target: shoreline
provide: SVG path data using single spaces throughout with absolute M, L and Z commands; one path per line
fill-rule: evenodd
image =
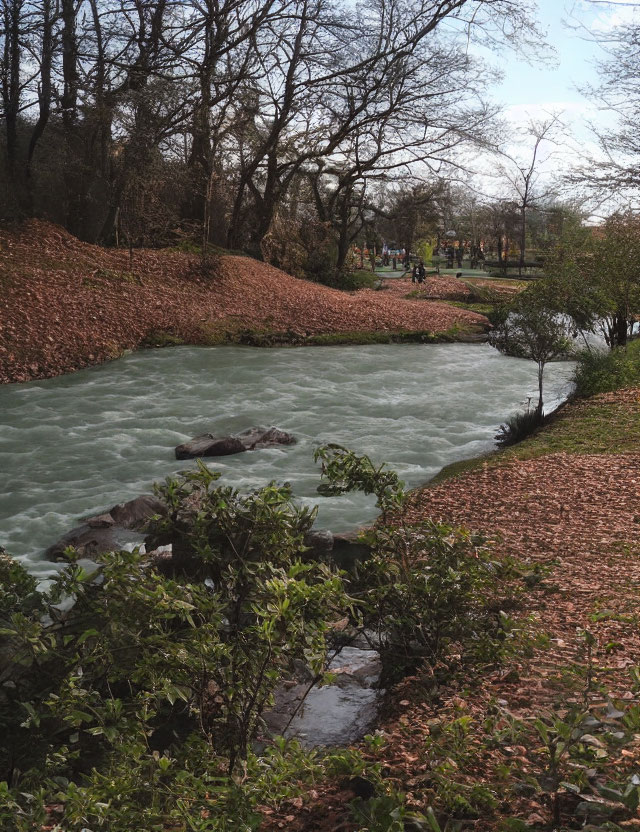
M 294 277 L 267 264 L 241 256 L 220 256 L 213 273 L 203 274 L 198 259 L 173 250 L 136 250 L 132 266 L 127 252 L 85 244 L 51 223 L 32 220 L 13 230 L 0 229 L 0 383 L 12 383 L 52 377 L 117 358 L 127 350 L 175 344 L 215 345 L 247 343 L 255 346 L 306 345 L 407 341 L 412 342 L 436 342 L 481 337 L 490 324 L 484 315 L 434 300 L 413 300 L 369 288 L 350 293 Z

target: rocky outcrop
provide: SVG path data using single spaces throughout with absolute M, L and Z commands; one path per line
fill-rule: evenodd
M 296 442 L 295 437 L 275 427 L 253 427 L 238 434 L 222 437 L 218 437 L 210 433 L 200 435 L 176 447 L 174 452 L 177 460 L 204 457 L 224 456 L 246 451 L 292 444 Z

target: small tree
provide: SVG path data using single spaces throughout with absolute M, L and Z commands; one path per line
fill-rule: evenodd
M 504 354 L 531 360 L 537 362 L 539 396 L 536 410 L 538 421 L 543 419 L 543 380 L 544 368 L 549 361 L 566 356 L 570 352 L 571 344 L 568 337 L 568 324 L 567 319 L 545 304 L 539 292 L 530 289 L 520 295 L 512 305 L 507 309 L 503 319 L 490 334 L 489 343 Z
M 571 227 L 566 230 L 546 266 L 549 276 L 544 282 L 544 291 L 548 302 L 558 311 L 570 316 L 577 330 L 600 332 L 610 348 L 626 345 L 640 311 L 640 219 L 630 214 L 620 214 L 611 216 L 601 227 L 588 229 Z

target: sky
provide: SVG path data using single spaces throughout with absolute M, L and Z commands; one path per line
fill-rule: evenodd
M 589 125 L 591 121 L 601 126 L 611 123 L 612 115 L 600 109 L 597 102 L 580 87 L 598 83 L 597 60 L 606 57 L 602 47 L 592 39 L 595 32 L 606 33 L 622 22 L 640 21 L 640 1 L 638 7 L 628 0 L 613 0 L 609 2 L 590 2 L 586 0 L 537 0 L 537 20 L 556 56 L 547 62 L 529 62 L 515 54 L 505 54 L 502 64 L 503 81 L 489 89 L 491 98 L 499 104 L 503 115 L 514 128 L 514 136 L 532 119 L 544 119 L 550 113 L 562 113 L 562 121 L 566 128 L 560 145 L 552 149 L 547 144 L 546 155 L 550 157 L 544 165 L 553 177 L 590 154 L 596 158 L 602 156 Z M 519 146 L 515 142 L 510 150 L 524 161 L 528 158 L 525 142 Z

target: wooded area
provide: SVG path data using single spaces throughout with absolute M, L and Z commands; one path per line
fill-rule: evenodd
M 413 170 L 436 182 L 448 162 L 460 162 L 465 148 L 488 145 L 495 137 L 495 112 L 481 96 L 494 71 L 468 53 L 469 38 L 488 45 L 535 38 L 535 27 L 519 4 L 510 0 L 436 1 L 369 0 L 357 6 L 325 0 L 184 0 L 3 0 L 0 34 L 3 133 L 0 212 L 4 219 L 37 216 L 52 220 L 86 241 L 138 245 L 174 244 L 181 234 L 230 248 L 265 253 L 277 264 L 282 237 L 314 253 L 330 236 L 335 247 L 331 257 L 339 270 L 371 204 L 380 203 L 380 186 L 389 184 L 395 197 L 413 195 Z M 434 198 L 442 186 L 425 189 Z

